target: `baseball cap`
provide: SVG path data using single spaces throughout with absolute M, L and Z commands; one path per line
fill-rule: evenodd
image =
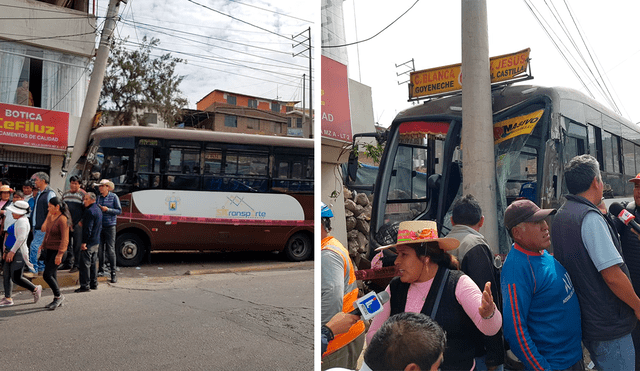
M 510 230 L 517 225 L 523 222 L 536 222 L 556 213 L 557 209 L 540 209 L 536 204 L 526 198 L 525 200 L 518 200 L 513 202 L 506 210 L 504 216 L 504 224 L 507 230 Z

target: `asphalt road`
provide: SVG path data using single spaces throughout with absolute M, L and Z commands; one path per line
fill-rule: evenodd
M 15 306 L 0 308 L 0 370 L 76 370 L 99 369 L 126 370 L 313 370 L 313 262 L 305 262 L 293 267 L 256 270 L 265 264 L 254 264 L 256 271 L 247 265 L 229 273 L 186 275 L 172 275 L 152 264 L 143 265 L 140 269 L 124 268 L 117 284 L 100 282 L 99 289 L 88 293 L 73 293 L 74 287 L 64 288 L 65 305 L 54 311 L 43 309 L 52 299 L 51 291 L 47 289 L 40 302 L 34 304 L 30 293 L 23 291 L 14 293 Z M 163 273 L 153 275 L 145 271 Z M 273 264 L 286 264 L 275 260 Z M 203 269 L 212 269 L 210 264 Z

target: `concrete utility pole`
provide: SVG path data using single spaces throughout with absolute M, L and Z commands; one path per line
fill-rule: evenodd
M 463 194 L 471 193 L 477 198 L 482 208 L 485 219 L 484 225 L 481 231 L 485 237 L 493 253 L 498 253 L 499 248 L 496 187 L 491 92 L 490 71 L 488 45 L 488 28 L 486 0 L 462 0 L 462 100 L 463 116 L 462 139 L 463 164 Z
M 116 18 L 119 12 L 119 6 L 120 2 L 126 3 L 126 0 L 110 0 L 105 23 L 94 63 L 94 67 L 90 77 L 90 82 L 87 91 L 87 95 L 85 99 L 83 109 L 74 144 L 73 151 L 69 164 L 72 168 L 83 154 L 84 154 L 91 132 L 94 117 L 97 110 L 110 50 L 109 40 L 116 26 Z

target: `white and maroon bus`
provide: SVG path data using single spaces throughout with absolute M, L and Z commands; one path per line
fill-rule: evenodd
M 313 249 L 313 193 L 314 189 L 313 140 L 285 137 L 229 133 L 191 129 L 174 129 L 122 126 L 97 128 L 92 134 L 87 153 L 79 162 L 73 173 L 81 174 L 82 184 L 86 190 L 94 190 L 92 184 L 100 179 L 109 179 L 115 183 L 115 193 L 120 197 L 123 212 L 118 218 L 116 248 L 117 264 L 123 266 L 138 265 L 149 252 L 160 250 L 274 251 L 282 251 L 289 260 L 298 261 L 310 259 Z

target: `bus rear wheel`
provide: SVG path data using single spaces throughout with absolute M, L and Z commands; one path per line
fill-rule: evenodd
M 125 233 L 118 236 L 116 240 L 116 244 L 115 248 L 116 252 L 117 265 L 126 267 L 139 265 L 142 261 L 144 257 L 145 249 L 144 243 L 140 237 L 133 233 Z
M 288 260 L 297 262 L 307 260 L 311 255 L 312 251 L 312 247 L 311 240 L 306 234 L 302 233 L 296 233 L 289 239 L 284 250 L 285 255 Z

